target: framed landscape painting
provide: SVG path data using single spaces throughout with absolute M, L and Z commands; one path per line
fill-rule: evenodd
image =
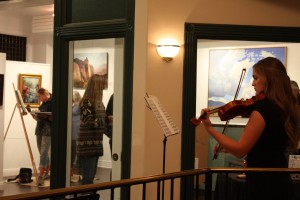
M 32 107 L 38 107 L 40 104 L 37 93 L 38 89 L 41 87 L 42 79 L 42 75 L 30 74 L 19 74 L 19 88 L 18 88 L 21 94 L 23 101 L 25 105 L 29 105 Z
M 236 99 L 248 99 L 254 96 L 255 92 L 252 85 L 253 78 L 252 77 L 252 66 L 260 60 L 267 57 L 277 57 L 286 67 L 286 55 L 287 47 L 263 47 L 261 48 L 247 48 L 225 49 L 210 49 L 209 54 L 209 65 L 208 88 L 208 107 L 211 109 L 222 106 L 229 102 L 233 100 L 241 77 L 242 71 L 244 69 L 246 70 L 243 81 L 241 82 L 241 86 Z
M 108 85 L 108 54 L 107 52 L 97 53 L 90 53 L 86 52 L 88 53 L 75 53 L 73 62 L 74 66 L 74 70 L 73 74 L 74 80 L 74 88 L 81 89 L 85 89 L 88 81 L 93 74 L 105 75 L 106 81 L 105 89 L 107 89 Z

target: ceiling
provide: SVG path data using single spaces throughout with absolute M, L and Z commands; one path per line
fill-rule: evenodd
M 0 0 L 0 15 L 15 16 L 21 16 L 30 17 L 34 16 L 51 15 L 54 13 L 54 7 L 53 0 Z

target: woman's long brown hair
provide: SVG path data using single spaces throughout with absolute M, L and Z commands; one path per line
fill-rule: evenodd
M 285 126 L 286 132 L 289 138 L 290 143 L 296 152 L 300 138 L 300 133 L 299 129 L 300 121 L 300 115 L 299 108 L 292 92 L 292 89 L 290 83 L 290 79 L 288 75 L 285 67 L 279 59 L 271 57 L 266 58 L 261 60 L 253 66 L 257 71 L 260 74 L 265 78 L 266 82 L 266 90 L 264 91 L 266 98 L 272 101 L 280 107 L 284 113 L 285 121 Z
M 86 99 L 88 98 L 92 104 L 93 105 L 98 105 L 98 102 L 102 102 L 103 96 L 103 88 L 104 90 L 106 81 L 106 77 L 103 75 L 94 74 L 88 81 L 86 89 L 82 98 L 80 104 Z

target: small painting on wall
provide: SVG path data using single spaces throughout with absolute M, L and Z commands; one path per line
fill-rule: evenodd
M 106 52 L 102 53 L 75 53 L 73 62 L 74 66 L 74 88 L 81 89 L 85 89 L 88 81 L 93 74 L 97 74 L 104 75 L 106 78 L 106 82 L 105 89 L 107 89 L 108 85 L 108 54 L 109 53 Z
M 30 74 L 19 74 L 19 90 L 21 94 L 23 101 L 25 105 L 29 105 L 32 107 L 38 107 L 40 104 L 37 93 L 39 88 L 41 87 L 42 79 L 42 75 Z

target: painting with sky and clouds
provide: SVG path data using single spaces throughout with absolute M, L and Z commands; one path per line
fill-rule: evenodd
M 267 57 L 275 57 L 279 59 L 286 67 L 286 47 L 268 47 L 264 48 L 250 48 L 228 49 L 211 49 L 209 53 L 209 66 L 208 89 L 208 107 L 212 108 L 221 106 L 233 100 L 237 89 L 240 78 L 243 68 L 246 68 L 246 72 L 237 99 L 248 99 L 255 95 L 255 92 L 252 85 L 252 66 L 260 60 Z

